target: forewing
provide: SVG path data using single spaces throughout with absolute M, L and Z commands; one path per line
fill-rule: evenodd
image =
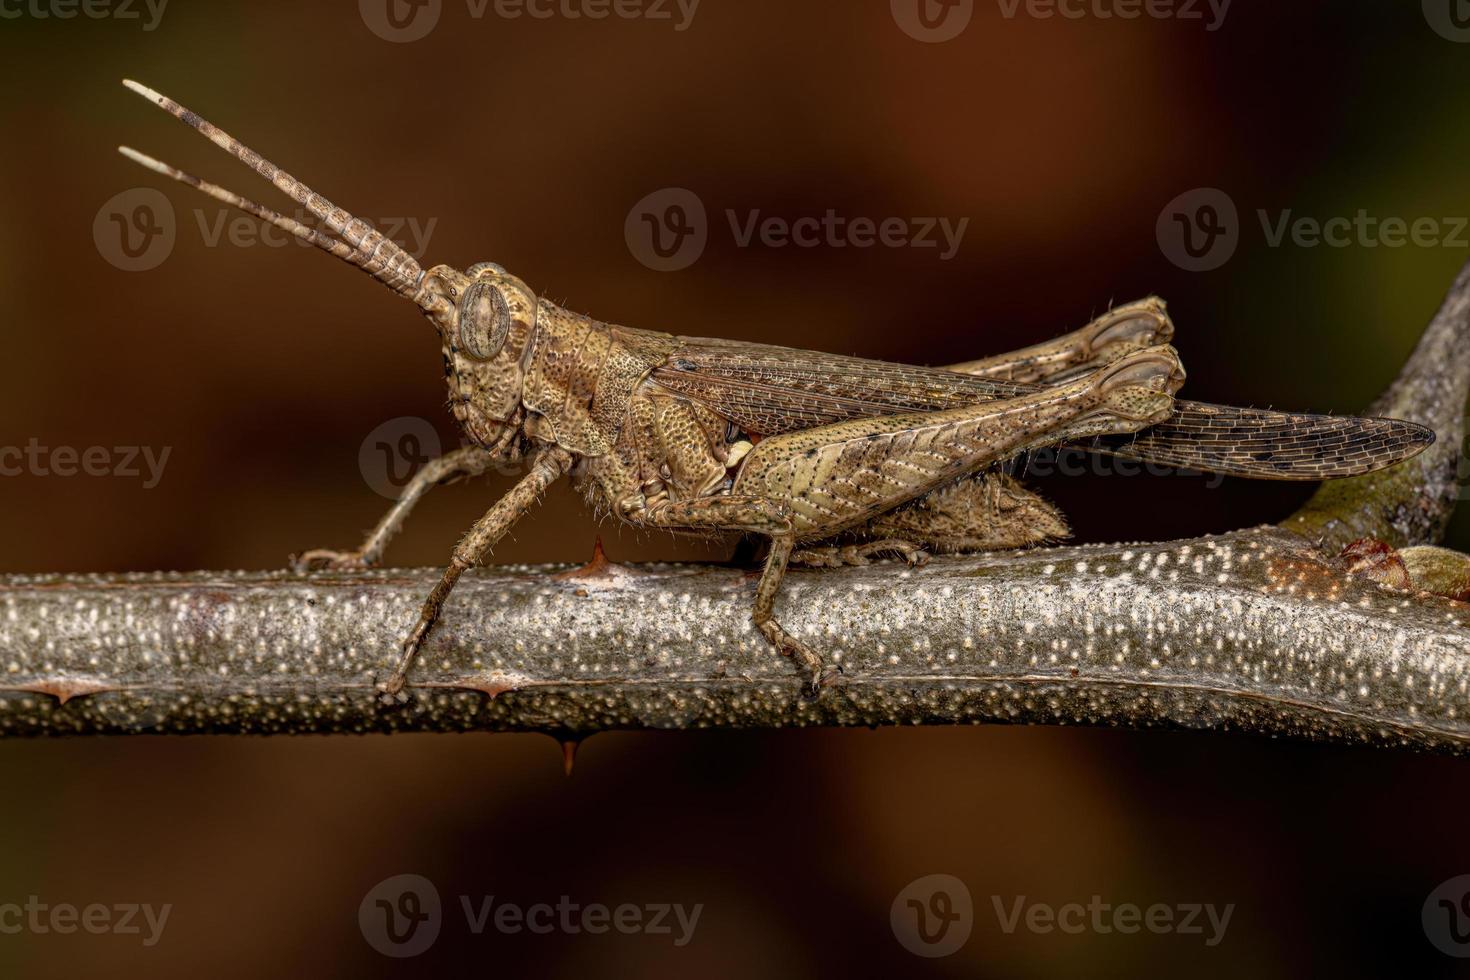
M 854 418 L 931 411 L 1021 395 L 1043 386 L 978 378 L 936 369 L 765 345 L 681 337 L 681 345 L 651 374 L 655 383 L 705 405 L 753 435 L 768 436 Z M 1171 419 L 1136 436 L 1106 437 L 1083 444 L 1080 448 L 1162 464 L 1259 479 L 1318 480 L 1371 472 L 1412 457 L 1434 441 L 1433 430 L 1402 420 L 1288 413 L 1179 401 Z
M 682 345 L 651 375 L 657 384 L 704 404 L 753 435 L 768 436 L 854 418 L 928 411 L 1016 395 L 1030 389 L 1026 386 L 990 381 L 935 369 L 781 347 L 725 341 L 681 338 Z

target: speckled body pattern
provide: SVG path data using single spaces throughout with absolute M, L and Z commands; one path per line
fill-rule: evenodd
M 822 679 L 821 659 L 776 622 L 772 609 L 786 564 L 834 564 L 896 553 L 919 563 L 929 550 L 956 552 L 996 544 L 1020 546 L 1053 539 L 1063 523 L 1038 517 L 1048 508 L 1013 482 L 969 480 L 979 471 L 1029 448 L 1092 432 L 1133 432 L 1169 417 L 1183 372 L 1172 348 L 1154 342 L 1171 332 L 1161 306 L 1125 320 L 1134 327 L 1100 345 L 1096 324 L 1048 346 L 1054 354 L 1039 363 L 1032 351 L 1018 354 L 1014 366 L 1044 379 L 1095 359 L 1091 369 L 1064 381 L 938 410 L 857 414 L 841 421 L 796 425 L 807 420 L 780 395 L 793 393 L 806 404 L 883 393 L 881 378 L 903 367 L 813 353 L 667 335 L 601 323 L 534 296 L 523 282 L 490 262 L 463 273 L 442 265 L 427 272 L 423 289 L 454 314 L 437 319 L 452 403 L 468 434 L 490 453 L 533 460 L 529 500 L 567 471 L 598 510 L 642 526 L 685 532 L 745 532 L 767 536 L 773 543 L 757 593 L 753 619 L 772 644 L 801 663 L 814 686 Z M 462 570 L 477 565 L 525 508 L 501 502 L 456 547 L 445 580 L 432 592 L 409 645 L 421 646 Z M 747 410 L 753 385 L 691 388 L 687 379 L 719 375 L 709 367 L 771 357 L 784 356 L 784 366 L 768 366 L 758 379 L 760 391 L 776 392 L 763 416 Z M 839 363 L 868 374 L 814 393 L 805 375 L 811 364 Z M 485 305 L 485 318 L 509 323 L 481 323 L 464 305 L 487 288 L 503 298 Z M 971 369 L 1002 372 L 1012 363 L 1003 357 Z M 497 396 L 507 386 L 519 390 L 519 399 Z M 483 355 L 491 336 L 501 338 L 489 357 Z
M 1325 477 L 1386 465 L 1423 447 L 1432 437 L 1406 422 L 1277 415 L 1208 406 L 1175 407 L 1173 396 L 1185 378 L 1169 339 L 1174 331 L 1161 302 L 1153 298 L 1110 311 L 1076 333 L 1022 351 L 943 369 L 920 368 L 783 348 L 681 337 L 605 324 L 554 305 L 494 263 L 424 269 L 384 236 L 197 115 L 142 85 L 128 86 L 197 130 L 307 208 L 335 238 L 128 149 L 130 158 L 278 225 L 364 270 L 419 306 L 440 336 L 452 412 L 483 457 L 464 450 L 425 470 L 358 550 L 308 552 L 304 564 L 351 568 L 372 566 L 415 502 L 431 485 L 485 470 L 487 459 L 526 462 L 527 474 L 467 532 L 426 601 L 384 693 L 399 698 L 410 666 L 463 572 L 483 562 L 497 542 L 550 484 L 569 474 L 596 505 L 625 522 L 671 530 L 762 534 L 772 543 L 756 593 L 752 620 L 770 644 L 800 663 L 814 692 L 824 679 L 821 657 L 777 622 L 772 608 L 788 562 L 862 561 L 883 549 L 922 562 L 926 548 L 959 552 L 994 541 L 1020 545 L 1048 539 L 1055 524 L 1016 484 L 975 482 L 976 473 L 1028 449 L 1070 440 L 1129 434 L 1166 424 L 1111 451 L 1246 475 Z

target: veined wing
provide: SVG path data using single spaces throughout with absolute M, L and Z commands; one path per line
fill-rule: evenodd
M 681 345 L 651 375 L 656 384 L 706 405 L 753 435 L 768 436 L 854 418 L 936 410 L 1025 394 L 1042 386 L 973 377 L 937 369 L 773 346 L 709 339 L 681 338 Z M 1101 438 L 1079 445 L 1084 449 L 1168 465 L 1260 479 L 1313 480 L 1359 475 L 1411 458 L 1434 441 L 1434 431 L 1414 423 L 1393 419 L 1287 413 L 1178 401 L 1174 417 L 1137 435 Z

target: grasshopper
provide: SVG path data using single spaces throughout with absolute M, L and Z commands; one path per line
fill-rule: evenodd
M 126 84 L 249 166 L 316 218 L 310 226 L 123 146 L 126 157 L 299 237 L 366 272 L 419 307 L 439 335 L 452 411 L 469 443 L 425 465 L 358 549 L 308 551 L 297 559 L 299 569 L 374 567 L 416 503 L 432 487 L 508 464 L 524 464 L 526 474 L 465 533 L 404 643 L 399 664 L 381 688 L 386 699 L 402 701 L 410 668 L 463 572 L 484 562 L 497 542 L 552 484 L 569 476 L 594 507 L 634 526 L 686 533 L 737 532 L 769 540 L 753 603 L 752 622 L 772 647 L 794 660 L 813 695 L 830 679 L 817 652 L 783 628 L 773 611 L 787 566 L 857 564 L 888 555 L 919 564 L 931 554 L 1014 548 L 1060 540 L 1069 530 L 1056 508 L 995 467 L 1038 447 L 1070 444 L 1145 461 L 1245 477 L 1314 480 L 1363 474 L 1408 459 L 1434 441 L 1433 430 L 1402 420 L 1290 414 L 1185 402 L 1174 397 L 1186 377 L 1171 341 L 1175 329 L 1162 301 L 1153 297 L 1115 308 L 1072 333 L 1023 350 L 939 369 L 756 344 L 679 336 L 602 322 L 557 306 L 494 262 L 424 268 L 394 242 L 199 116 L 143 85 Z

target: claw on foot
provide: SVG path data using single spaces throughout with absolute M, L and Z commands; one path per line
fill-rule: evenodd
M 398 707 L 408 703 L 409 697 L 407 693 L 400 690 L 392 694 L 386 690 L 386 685 L 380 685 L 377 695 L 377 700 L 379 704 L 385 707 Z
M 408 696 L 404 689 L 406 685 L 408 672 L 433 622 L 422 615 L 413 632 L 402 644 L 402 653 L 397 666 L 386 682 L 380 685 L 381 702 L 387 705 L 407 703 Z
M 783 655 L 793 660 L 807 676 L 805 688 L 808 697 L 817 697 L 823 688 L 824 666 L 820 656 L 813 650 L 790 635 L 774 620 L 757 624 L 763 636 Z
M 402 692 L 406 684 L 408 669 L 417 653 L 425 631 L 421 625 L 403 645 L 403 652 L 398 665 L 388 679 L 382 686 L 382 691 L 389 697 L 406 699 L 407 695 Z

